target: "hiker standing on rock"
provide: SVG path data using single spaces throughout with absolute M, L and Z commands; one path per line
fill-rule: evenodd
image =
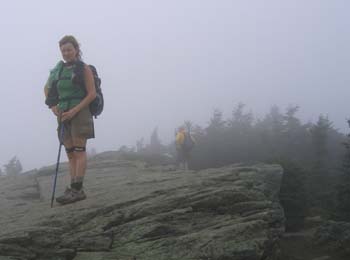
M 65 148 L 69 162 L 70 179 L 71 183 L 62 196 L 56 198 L 56 201 L 61 204 L 67 204 L 86 199 L 85 193 L 83 189 L 83 182 L 87 165 L 86 147 L 87 139 L 94 138 L 94 129 L 93 118 L 88 105 L 96 98 L 96 92 L 93 72 L 89 66 L 82 62 L 80 46 L 76 39 L 72 36 L 64 36 L 59 42 L 59 47 L 64 61 L 60 61 L 50 72 L 49 78 L 45 86 L 46 103 L 57 118 L 58 122 L 58 134 Z
M 186 132 L 185 127 L 179 127 L 175 140 L 176 145 L 177 157 L 176 165 L 178 169 L 188 170 L 188 163 L 190 155 L 191 150 L 194 148 L 195 142 L 193 137 L 191 136 L 190 131 Z

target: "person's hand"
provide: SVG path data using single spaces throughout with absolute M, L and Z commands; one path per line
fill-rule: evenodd
M 67 111 L 62 113 L 61 118 L 61 120 L 62 122 L 68 120 L 72 119 L 78 112 L 76 108 L 73 108 Z
M 56 116 L 59 116 L 59 112 L 57 106 L 53 106 L 52 105 L 51 110 Z

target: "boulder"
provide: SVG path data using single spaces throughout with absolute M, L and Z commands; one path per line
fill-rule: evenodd
M 251 260 L 266 259 L 274 253 L 276 242 L 284 232 L 284 214 L 278 200 L 278 196 L 283 172 L 281 166 L 264 164 L 246 165 L 237 164 L 220 168 L 195 171 L 164 170 L 160 167 L 146 167 L 143 162 L 121 160 L 110 152 L 89 161 L 88 168 L 84 183 L 87 199 L 73 204 L 62 206 L 56 204 L 50 209 L 53 176 L 47 173 L 52 172 L 53 166 L 45 168 L 45 173 L 37 171 L 33 174 L 24 175 L 14 180 L 2 177 L 0 185 L 2 212 L 0 216 L 0 259 L 55 259 L 59 260 L 120 259 L 155 260 L 218 259 Z M 57 195 L 63 192 L 67 183 L 67 165 L 63 164 L 57 181 Z

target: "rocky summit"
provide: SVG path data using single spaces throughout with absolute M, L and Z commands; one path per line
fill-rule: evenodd
M 116 152 L 105 152 L 89 160 L 87 173 L 84 183 L 87 200 L 63 206 L 56 204 L 51 209 L 50 204 L 54 170 L 54 166 L 44 168 L 17 176 L 0 177 L 0 202 L 1 207 L 0 224 L 0 260 L 105 260 L 185 260 L 189 259 L 210 260 L 248 260 L 273 259 L 276 249 L 276 242 L 284 232 L 284 214 L 278 200 L 278 196 L 283 172 L 281 166 L 263 164 L 241 165 L 237 164 L 219 168 L 196 171 L 181 171 L 165 166 L 148 166 L 144 162 L 123 160 Z M 56 195 L 62 195 L 67 183 L 67 164 L 63 163 L 60 167 L 57 185 Z

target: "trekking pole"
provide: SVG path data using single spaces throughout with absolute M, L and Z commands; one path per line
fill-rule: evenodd
M 60 113 L 59 118 L 59 147 L 57 160 L 55 174 L 53 186 L 53 189 L 51 201 L 51 209 L 53 206 L 53 201 L 54 201 L 56 185 L 58 172 L 60 159 L 62 145 L 63 145 L 64 127 L 64 123 L 61 122 L 61 117 L 62 113 Z

